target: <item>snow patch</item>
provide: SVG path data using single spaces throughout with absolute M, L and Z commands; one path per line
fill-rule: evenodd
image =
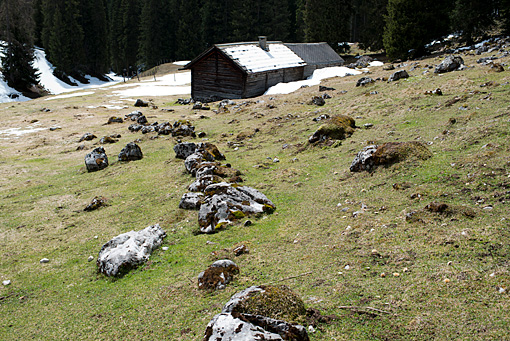
M 177 61 L 173 63 L 174 65 L 183 66 L 188 64 L 189 63 L 191 62 L 189 61 Z
M 361 74 L 362 72 L 358 70 L 351 69 L 346 67 L 329 67 L 315 70 L 313 74 L 308 79 L 304 80 L 286 83 L 280 83 L 270 88 L 266 91 L 265 95 L 288 94 L 293 92 L 299 89 L 304 86 L 310 86 L 319 85 L 322 80 L 327 78 L 338 77 L 345 77 L 345 76 Z
M 93 94 L 96 92 L 90 91 L 86 92 L 79 92 L 63 95 L 53 96 L 45 99 L 45 101 L 57 99 L 69 98 L 74 97 L 80 97 Z
M 116 95 L 125 97 L 154 96 L 182 95 L 191 94 L 191 86 L 186 84 L 191 84 L 191 71 L 181 72 L 157 77 L 155 81 L 151 79 L 136 83 L 116 85 L 114 88 L 132 87 L 130 89 L 114 91 Z

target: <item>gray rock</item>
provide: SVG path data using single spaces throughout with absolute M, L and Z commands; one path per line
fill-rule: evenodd
M 9 280 L 4 280 L 2 283 L 2 285 L 7 286 L 11 284 L 11 281 Z
M 143 155 L 141 149 L 138 145 L 133 142 L 130 142 L 122 149 L 118 156 L 118 160 L 121 161 L 132 161 L 139 160 L 143 158 Z
M 132 231 L 119 235 L 103 245 L 99 253 L 97 261 L 97 265 L 100 272 L 108 276 L 115 276 L 138 266 L 148 260 L 152 252 L 161 245 L 166 234 L 164 230 L 157 224 L 138 231 Z
M 312 104 L 314 104 L 318 106 L 322 106 L 325 105 L 325 99 L 321 96 L 314 96 L 312 99 Z
M 294 324 L 264 316 L 245 313 L 241 313 L 236 310 L 239 304 L 253 295 L 261 294 L 266 290 L 262 287 L 252 286 L 232 296 L 230 300 L 225 305 L 221 313 L 214 316 L 207 326 L 205 333 L 204 341 L 231 340 L 244 340 L 248 341 L 255 340 L 278 340 L 301 341 L 309 341 L 306 328 L 300 325 Z
M 220 290 L 224 289 L 229 282 L 233 279 L 234 275 L 239 274 L 239 267 L 231 260 L 226 259 L 224 260 L 219 260 L 215 262 L 204 271 L 199 274 L 198 279 L 198 288 L 205 290 Z
M 202 203 L 204 198 L 204 194 L 199 192 L 190 192 L 183 195 L 179 204 L 179 208 L 184 209 L 193 210 L 199 210 Z
M 142 129 L 143 127 L 143 125 L 135 123 L 136 124 L 132 124 L 128 127 L 128 131 L 129 130 L 133 132 L 136 132 Z
M 440 64 L 436 66 L 434 73 L 444 73 L 454 71 L 459 69 L 464 65 L 464 61 L 463 60 L 460 56 L 455 56 L 451 55 L 447 57 L 440 63 Z
M 359 79 L 356 84 L 356 87 L 365 86 L 367 85 L 375 82 L 376 81 L 369 77 L 363 77 Z
M 371 145 L 366 147 L 358 153 L 351 164 L 350 169 L 351 172 L 356 172 L 365 170 L 368 171 L 372 170 L 375 166 L 372 156 L 376 151 L 378 147 L 377 145 Z
M 210 185 L 215 183 L 219 183 L 223 181 L 222 178 L 216 175 L 212 174 L 208 175 L 204 175 L 196 179 L 187 189 L 191 192 L 201 192 L 205 191 L 205 188 Z
M 194 153 L 197 147 L 198 146 L 194 143 L 190 142 L 185 142 L 187 143 L 180 143 L 174 146 L 174 151 L 176 155 L 175 157 L 177 158 L 184 159 L 184 160 L 189 156 Z
M 400 70 L 395 72 L 389 77 L 388 82 L 396 81 L 400 79 L 407 78 L 409 78 L 409 75 L 406 70 Z
M 143 116 L 138 117 L 136 120 L 137 123 L 143 125 L 148 123 L 148 121 L 146 117 L 144 116 L 146 115 L 141 115 Z
M 140 100 L 142 99 L 137 99 L 134 105 L 136 107 L 148 107 L 149 103 L 146 101 Z
M 98 137 L 91 133 L 85 133 L 79 140 L 78 142 L 87 141 L 93 140 L 94 139 Z
M 89 256 L 88 258 L 88 262 L 90 262 L 94 260 L 94 257 L 93 256 Z
M 43 263 L 48 263 L 51 261 L 47 258 L 42 258 L 40 261 L 41 265 Z
M 108 160 L 107 156 L 103 147 L 97 147 L 91 152 L 85 156 L 85 164 L 88 172 L 91 172 L 100 170 L 106 168 L 108 165 Z
M 143 116 L 142 112 L 138 111 L 134 111 L 129 114 L 127 114 L 125 115 L 125 119 L 130 119 L 132 121 L 136 121 L 139 117 Z
M 206 233 L 214 233 L 216 229 L 220 228 L 224 225 L 229 223 L 233 220 L 240 219 L 248 215 L 274 211 L 276 207 L 265 195 L 255 189 L 244 186 L 239 186 L 235 187 L 225 182 L 209 185 L 205 190 L 205 197 L 199 211 L 198 218 L 201 232 Z

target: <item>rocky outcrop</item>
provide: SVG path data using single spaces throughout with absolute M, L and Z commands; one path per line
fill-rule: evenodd
M 391 82 L 406 78 L 409 78 L 409 75 L 406 70 L 400 70 L 395 72 L 389 77 L 388 82 Z
M 91 172 L 101 170 L 107 167 L 108 165 L 108 160 L 107 156 L 103 147 L 97 147 L 91 152 L 85 156 L 85 164 L 88 172 Z
M 458 70 L 464 65 L 464 63 L 463 59 L 459 56 L 455 56 L 451 55 L 451 56 L 446 57 L 440 64 L 436 66 L 434 73 L 444 73 L 453 71 Z
M 325 140 L 328 138 L 339 140 L 341 140 L 351 136 L 353 134 L 355 127 L 355 121 L 351 117 L 344 115 L 337 115 L 326 119 L 324 123 L 309 138 L 310 143 L 320 142 Z
M 130 142 L 122 149 L 118 156 L 118 160 L 121 161 L 134 161 L 139 160 L 143 158 L 143 154 L 140 147 L 135 143 L 134 142 Z
M 204 271 L 198 275 L 198 288 L 205 290 L 221 290 L 225 288 L 228 283 L 232 280 L 235 275 L 239 273 L 239 267 L 233 261 L 226 259 L 222 260 L 219 260 L 215 262 Z
M 198 219 L 200 227 L 200 231 L 204 233 L 213 233 L 218 229 L 231 222 L 249 215 L 257 214 L 266 212 L 271 213 L 277 208 L 265 195 L 255 189 L 249 187 L 233 185 L 225 182 L 220 183 L 209 185 L 204 191 L 205 196 L 200 208 Z
M 368 85 L 372 83 L 375 83 L 375 80 L 369 77 L 363 77 L 359 79 L 356 84 L 356 87 L 364 86 Z
M 410 142 L 391 142 L 380 145 L 374 145 L 368 146 L 358 153 L 351 164 L 350 169 L 351 172 L 368 171 L 374 170 L 377 166 L 388 165 L 402 161 L 409 158 L 413 158 L 423 160 L 430 158 L 432 154 L 424 144 L 416 141 L 412 141 Z
M 181 199 L 179 204 L 179 208 L 183 209 L 192 210 L 198 210 L 200 207 L 202 203 L 204 198 L 204 194 L 199 192 L 188 192 L 183 195 Z
M 253 286 L 234 295 L 224 307 L 221 313 L 213 317 L 206 328 L 204 341 L 231 340 L 277 340 L 308 341 L 309 338 L 305 327 L 285 321 L 284 319 L 294 320 L 298 317 L 306 314 L 305 306 L 301 299 L 285 286 Z
M 134 268 L 147 261 L 153 251 L 161 245 L 166 234 L 164 230 L 157 224 L 138 231 L 132 231 L 119 235 L 103 245 L 99 253 L 97 261 L 98 271 L 108 276 L 117 276 Z

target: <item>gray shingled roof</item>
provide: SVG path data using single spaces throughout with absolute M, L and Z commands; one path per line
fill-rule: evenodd
M 284 43 L 289 48 L 309 65 L 338 64 L 343 64 L 344 60 L 326 43 Z

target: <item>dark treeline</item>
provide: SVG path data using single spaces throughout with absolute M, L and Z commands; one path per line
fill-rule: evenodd
M 31 66 L 33 45 L 45 48 L 48 58 L 56 68 L 55 74 L 64 79 L 68 76 L 80 79 L 83 74 L 101 75 L 111 70 L 119 74 L 131 74 L 141 69 L 147 69 L 167 61 L 191 59 L 212 44 L 256 40 L 259 35 L 265 35 L 270 40 L 280 40 L 288 42 L 325 41 L 340 52 L 343 47 L 342 42 L 357 41 L 364 49 L 375 50 L 384 49 L 390 59 L 407 58 L 410 50 L 424 54 L 424 44 L 453 32 L 461 32 L 467 44 L 489 30 L 497 27 L 508 33 L 510 29 L 510 0 L 241 0 L 0 0 L 0 39 L 6 42 L 2 65 L 4 76 L 10 85 L 18 89 L 28 88 L 37 79 Z

